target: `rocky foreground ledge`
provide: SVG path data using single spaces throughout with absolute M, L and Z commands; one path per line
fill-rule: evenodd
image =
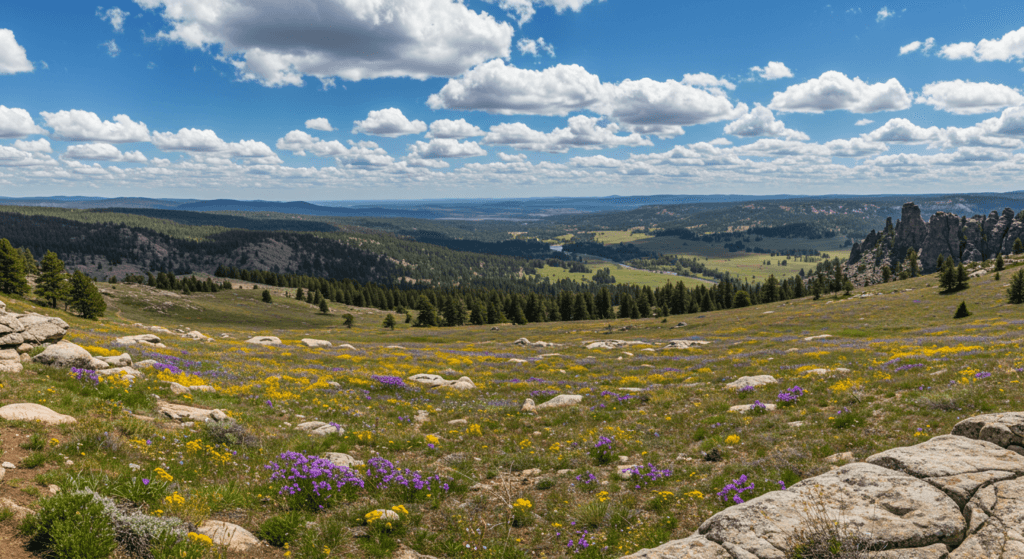
M 804 535 L 823 521 L 856 538 L 860 548 L 872 549 L 863 556 L 875 559 L 1024 559 L 1024 413 L 1001 413 L 968 418 L 955 426 L 951 435 L 939 436 L 917 445 L 892 449 L 801 482 L 784 491 L 771 492 L 729 508 L 707 519 L 692 536 L 629 555 L 626 559 L 786 559 Z

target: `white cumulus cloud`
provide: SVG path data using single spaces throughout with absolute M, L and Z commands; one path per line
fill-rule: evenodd
M 880 22 L 891 17 L 895 15 L 895 12 L 888 9 L 887 6 L 883 6 L 876 14 L 876 22 Z
M 464 119 L 452 120 L 446 119 L 443 119 L 432 122 L 429 127 L 429 130 L 426 135 L 429 138 L 445 138 L 458 139 L 485 135 L 484 131 L 478 127 L 469 123 Z
M 899 55 L 905 55 L 910 53 L 919 51 L 923 54 L 927 54 L 933 47 L 935 42 L 935 38 L 929 38 L 924 41 L 914 41 L 905 45 L 900 48 Z
M 698 88 L 672 80 L 660 82 L 646 78 L 638 80 L 626 80 L 617 84 L 606 84 L 604 98 L 594 109 L 598 113 L 605 115 L 626 126 L 632 131 L 644 134 L 653 134 L 663 137 L 677 136 L 683 133 L 683 127 L 738 118 L 747 108 L 734 106 L 725 95 L 718 91 Z
M 418 159 L 436 159 L 477 157 L 487 155 L 486 151 L 475 142 L 460 142 L 455 139 L 438 138 L 426 142 L 418 141 L 408 147 L 411 158 Z
M 554 47 L 545 41 L 543 37 L 540 37 L 536 40 L 525 38 L 518 39 L 516 45 L 521 55 L 530 54 L 537 58 L 543 52 L 547 53 L 549 56 L 554 57 L 555 55 Z
M 178 151 L 191 153 L 197 155 L 209 155 L 228 158 L 233 157 L 243 158 L 262 159 L 267 163 L 279 163 L 280 160 L 270 147 L 263 143 L 255 140 L 246 140 L 230 143 L 223 140 L 212 130 L 207 129 L 183 128 L 176 132 L 153 132 L 152 137 L 152 144 L 162 151 Z
M 14 33 L 11 29 L 0 28 L 0 74 L 12 74 L 33 71 L 33 64 L 27 59 L 26 50 L 21 45 L 17 43 Z
M 880 154 L 888 151 L 888 146 L 883 142 L 875 141 L 863 138 L 854 138 L 852 139 L 839 139 L 831 141 L 825 143 L 824 146 L 830 150 L 831 155 L 839 157 L 861 158 Z
M 1021 105 L 1024 101 L 1024 97 L 1015 89 L 1005 85 L 986 82 L 972 82 L 958 79 L 951 81 L 929 83 L 923 87 L 921 95 L 916 98 L 915 102 L 930 105 L 936 109 L 960 115 L 973 115 L 1000 111 L 1005 107 Z
M 300 130 L 294 130 L 277 140 L 276 147 L 281 150 L 293 152 L 295 155 L 306 156 L 308 151 L 319 157 L 332 157 L 337 159 L 339 163 L 361 166 L 377 167 L 391 165 L 395 159 L 374 142 L 369 141 L 355 142 L 350 140 L 347 146 L 337 140 L 325 141 Z
M 29 112 L 24 109 L 18 108 L 9 108 L 0 104 L 0 138 L 22 138 L 29 135 L 38 134 L 47 134 L 46 130 L 36 125 L 33 120 Z
M 490 14 L 474 11 L 461 2 L 452 0 L 308 0 L 301 2 L 282 2 L 275 0 L 135 0 L 143 8 L 157 10 L 170 27 L 156 35 L 161 39 L 179 42 L 190 48 L 207 50 L 219 45 L 220 57 L 229 61 L 243 80 L 255 80 L 267 86 L 302 85 L 304 76 L 318 77 L 327 86 L 336 78 L 352 81 L 384 77 L 407 77 L 418 79 L 455 76 L 484 61 L 509 56 L 514 29 L 509 23 L 496 21 Z
M 50 142 L 44 138 L 40 138 L 36 140 L 16 140 L 13 147 L 22 151 L 37 153 L 52 153 L 52 148 Z
M 107 54 L 113 58 L 118 56 L 121 52 L 114 39 L 108 41 L 101 44 L 101 45 L 107 48 Z
M 765 80 L 772 80 L 795 77 L 792 72 L 784 63 L 775 61 L 770 61 L 763 67 L 755 66 L 750 68 L 750 70 Z
M 605 0 L 485 0 L 491 3 L 497 3 L 499 7 L 516 16 L 520 26 L 531 20 L 536 12 L 535 6 L 546 6 L 554 8 L 558 14 L 568 10 L 579 12 L 585 6 L 593 2 L 598 1 L 602 2 Z
M 864 119 L 860 119 L 853 124 L 856 126 L 865 126 L 874 123 L 874 120 L 863 118 Z
M 806 140 L 810 138 L 804 133 L 786 128 L 782 121 L 776 120 L 771 110 L 756 103 L 754 108 L 748 113 L 725 126 L 724 133 L 741 137 L 760 137 L 765 136 L 786 138 L 792 140 Z
M 370 111 L 366 119 L 361 121 L 355 121 L 352 133 L 359 133 L 387 137 L 396 137 L 404 135 L 424 133 L 428 127 L 423 121 L 417 120 L 410 121 L 399 108 L 387 108 L 379 110 Z
M 977 43 L 971 42 L 964 42 L 945 45 L 939 50 L 939 56 L 952 60 L 957 60 L 967 58 L 972 58 L 977 61 L 1008 61 L 1024 58 L 1024 26 L 1022 28 L 1008 32 L 998 39 L 983 39 Z
M 119 162 L 136 162 L 143 163 L 148 160 L 140 151 L 123 152 L 113 145 L 105 143 L 89 143 L 69 146 L 65 153 L 60 158 L 68 160 L 102 161 Z
M 863 138 L 871 141 L 891 143 L 910 144 L 924 143 L 935 140 L 939 133 L 939 129 L 934 126 L 925 129 L 904 118 L 895 118 L 890 120 L 878 129 L 864 135 Z
M 130 13 L 117 7 L 112 8 L 105 10 L 100 6 L 97 10 L 96 14 L 101 20 L 109 22 L 115 32 L 122 32 L 124 22 Z
M 54 137 L 59 140 L 74 141 L 88 141 L 113 143 L 150 141 L 149 128 L 142 122 L 134 122 L 125 114 L 114 115 L 113 122 L 102 120 L 93 112 L 74 109 L 72 110 L 62 110 L 55 113 L 41 112 L 47 126 L 54 130 Z
M 305 121 L 305 128 L 310 129 L 321 131 L 330 132 L 335 130 L 330 124 L 327 118 L 319 117 L 321 118 L 316 118 Z
M 892 78 L 883 83 L 868 84 L 858 77 L 850 78 L 839 71 L 827 71 L 818 78 L 814 78 L 806 82 L 790 86 L 784 92 L 775 92 L 769 108 L 781 112 L 819 113 L 834 110 L 844 110 L 856 113 L 868 113 L 903 110 L 911 106 L 912 98 L 896 78 Z
M 617 135 L 620 127 L 613 123 L 603 127 L 598 124 L 600 119 L 581 115 L 568 118 L 568 127 L 555 129 L 549 133 L 534 130 L 522 122 L 500 124 L 492 127 L 484 137 L 483 142 L 489 145 L 504 145 L 523 150 L 557 153 L 567 152 L 570 148 L 599 149 L 621 146 L 648 146 L 654 144 L 637 133 L 624 136 Z

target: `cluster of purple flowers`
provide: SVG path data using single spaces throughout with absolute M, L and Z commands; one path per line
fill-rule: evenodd
M 751 385 L 744 385 L 743 387 L 739 388 L 738 392 L 751 392 L 755 390 L 755 387 Z
M 75 376 L 76 380 L 87 384 L 91 384 L 93 387 L 97 387 L 100 382 L 100 378 L 96 370 L 76 368 L 74 366 L 71 370 L 71 374 Z
M 669 478 L 673 473 L 671 469 L 662 469 L 657 467 L 652 463 L 648 463 L 646 468 L 639 466 L 635 466 L 626 470 L 625 473 L 630 474 L 630 480 L 634 482 L 634 489 L 640 489 L 645 488 L 658 482 Z
M 805 392 L 800 386 L 793 386 L 792 388 L 784 390 L 778 394 L 777 398 L 780 406 L 785 406 L 794 405 Z
M 370 378 L 386 387 L 397 388 L 408 388 L 403 379 L 397 376 L 381 375 L 374 375 Z
M 597 477 L 591 472 L 586 472 L 576 476 L 576 480 L 582 485 L 586 486 L 597 485 L 598 481 Z
M 899 372 L 915 368 L 923 367 L 925 365 L 922 363 L 915 363 L 909 364 L 899 366 L 894 369 L 894 372 Z
M 279 455 L 279 462 L 272 462 L 264 467 L 271 471 L 271 481 L 281 482 L 280 495 L 284 496 L 292 508 L 315 511 L 329 507 L 337 498 L 350 497 L 356 492 L 364 487 L 364 482 L 354 470 L 334 464 L 328 459 L 296 452 L 286 452 Z
M 741 496 L 744 492 L 755 489 L 753 481 L 748 485 L 744 486 L 748 481 L 747 475 L 743 474 L 738 479 L 734 479 L 731 483 L 726 484 L 717 494 L 724 502 L 732 501 L 736 504 L 740 504 L 745 501 Z
M 621 394 L 609 391 L 602 391 L 600 395 L 603 396 L 607 396 L 613 398 L 617 402 L 625 402 L 630 400 L 639 398 L 639 396 L 635 394 Z
M 440 492 L 447 493 L 450 489 L 451 478 L 443 478 L 438 475 L 426 476 L 419 471 L 400 468 L 388 460 L 380 457 L 375 457 L 367 460 L 366 482 L 379 491 L 393 492 L 411 501 L 415 500 L 419 497 Z
M 590 547 L 594 543 L 587 539 L 589 535 L 588 531 L 585 530 L 581 531 L 577 531 L 575 536 L 570 536 L 567 545 L 567 550 L 569 553 L 576 554 L 582 553 Z
M 753 404 L 751 404 L 749 409 L 751 413 L 757 414 L 758 413 L 763 413 L 767 412 L 767 406 L 763 403 L 756 399 Z
M 976 373 L 975 373 L 974 377 L 977 379 L 981 379 L 988 378 L 992 376 L 991 372 L 984 371 L 980 371 Z
M 590 450 L 590 454 L 598 464 L 610 464 L 614 456 L 614 439 L 603 435 L 599 437 Z

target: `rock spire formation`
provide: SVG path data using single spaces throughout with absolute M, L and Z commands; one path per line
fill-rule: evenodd
M 999 254 L 1009 255 L 1017 238 L 1024 240 L 1024 211 L 1016 213 L 1009 207 L 1000 212 L 993 211 L 986 216 L 961 217 L 947 212 L 936 212 L 926 223 L 922 218 L 920 208 L 912 202 L 903 205 L 901 217 L 894 226 L 890 218 L 881 232 L 872 231 L 861 243 L 854 243 L 848 263 L 849 275 L 860 284 L 871 278 L 873 284 L 881 278 L 882 268 L 887 265 L 895 275 L 899 269 L 905 269 L 908 251 L 912 249 L 917 252 L 922 274 L 938 271 L 937 262 L 939 257 L 952 257 L 955 264 L 985 261 Z

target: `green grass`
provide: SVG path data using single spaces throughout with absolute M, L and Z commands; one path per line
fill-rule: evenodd
M 40 495 L 51 482 L 66 491 L 89 488 L 147 511 L 199 521 L 206 518 L 231 521 L 285 543 L 295 559 L 330 556 L 388 556 L 400 541 L 436 557 L 564 557 L 572 522 L 590 527 L 596 557 L 615 557 L 692 533 L 707 517 L 728 506 L 714 495 L 726 483 L 746 473 L 757 486 L 744 499 L 828 470 L 827 455 L 849 451 L 859 460 L 891 447 L 911 445 L 948 432 L 959 419 L 981 413 L 1021 410 L 1024 330 L 1021 307 L 1005 303 L 1005 282 L 1019 264 L 1009 263 L 1001 282 L 984 275 L 953 296 L 939 294 L 935 275 L 854 290 L 853 297 L 828 297 L 660 319 L 575 322 L 430 329 L 382 328 L 383 312 L 343 307 L 326 317 L 274 287 L 272 306 L 259 301 L 262 288 L 178 297 L 136 286 L 107 286 L 109 313 L 102 321 L 87 321 L 16 298 L 3 298 L 12 312 L 35 311 L 62 317 L 73 326 L 66 339 L 80 345 L 128 351 L 136 361 L 149 358 L 177 362 L 195 381 L 214 385 L 217 392 L 175 396 L 152 368 L 131 387 L 92 386 L 69 377 L 68 372 L 28 363 L 25 374 L 0 374 L 0 403 L 37 402 L 76 417 L 79 423 L 52 428 L 17 422 L 0 422 L 21 436 L 6 448 L 18 458 L 47 456 L 28 480 L 0 485 L 0 494 Z M 264 467 L 285 451 L 349 453 L 360 461 L 382 456 L 402 468 L 451 477 L 449 490 L 412 493 L 364 488 L 325 511 L 293 512 Z M 228 410 L 238 421 L 237 430 L 180 426 L 158 417 L 156 397 L 177 403 Z M 145 332 L 133 323 L 200 330 L 216 339 L 206 344 L 163 333 L 166 349 L 115 346 L 116 337 Z M 373 375 L 407 377 L 418 372 L 474 379 L 476 391 L 384 387 Z M 639 489 L 615 475 L 619 454 L 630 464 L 652 464 L 673 472 L 657 484 Z M 729 406 L 775 401 L 778 392 L 797 384 L 807 392 L 796 404 L 760 415 L 727 413 Z M 583 395 L 582 405 L 529 415 L 519 410 L 526 397 L 541 403 L 558 393 Z M 723 390 L 723 381 L 756 374 L 773 374 L 780 383 L 745 393 Z M 315 438 L 292 427 L 309 419 L 337 423 L 346 433 Z M 367 511 L 405 507 L 398 525 L 367 527 L 362 517 Z M 615 438 L 612 464 L 598 464 L 589 452 L 600 435 Z M 621 350 L 586 350 L 583 343 L 606 338 L 647 342 Z M 356 349 L 307 349 L 297 341 L 308 337 L 353 344 Z M 704 339 L 711 344 L 690 350 L 660 351 L 667 339 Z M 257 347 L 243 342 L 254 334 L 280 336 L 282 347 Z M 519 337 L 561 344 L 547 349 L 512 345 Z M 962 299 L 975 314 L 955 322 L 951 315 Z M 529 514 L 511 512 L 518 499 L 530 501 Z M 354 329 L 340 326 L 345 311 L 357 316 Z M 259 553 L 282 558 L 286 550 L 268 546 Z M 721 454 L 720 462 L 704 462 L 702 451 Z M 412 418 L 422 409 L 428 418 L 418 429 Z M 163 482 L 155 468 L 164 467 L 174 482 Z M 184 504 L 167 504 L 176 490 Z
M 680 281 L 691 288 L 699 284 L 710 285 L 709 281 L 686 276 L 678 276 L 644 270 L 628 269 L 609 261 L 591 257 L 585 257 L 585 263 L 593 271 L 589 273 L 572 273 L 561 267 L 546 266 L 537 269 L 538 277 L 547 277 L 554 281 L 562 279 L 569 279 L 579 282 L 590 282 L 595 272 L 600 269 L 609 268 L 617 283 L 632 284 L 654 288 L 663 286 L 670 281 L 674 284 Z

